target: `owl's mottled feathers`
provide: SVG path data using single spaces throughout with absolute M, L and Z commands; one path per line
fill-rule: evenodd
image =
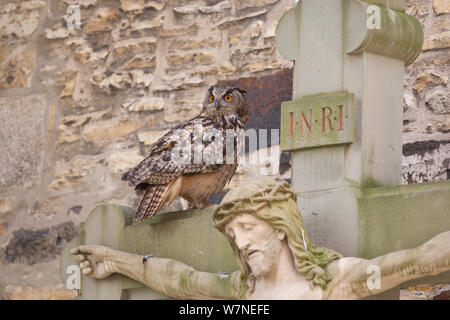
M 238 88 L 224 87 L 210 87 L 207 92 L 201 113 L 197 116 L 181 123 L 172 129 L 158 140 L 152 147 L 147 157 L 134 168 L 123 175 L 122 180 L 127 180 L 130 186 L 134 186 L 137 194 L 143 196 L 134 218 L 138 221 L 146 218 L 150 218 L 161 209 L 164 204 L 173 201 L 177 196 L 181 196 L 198 208 L 202 202 L 206 206 L 206 200 L 213 194 L 221 191 L 226 184 L 230 181 L 237 167 L 237 143 L 234 139 L 234 163 L 226 163 L 225 159 L 226 133 L 226 129 L 244 129 L 248 114 L 247 102 L 245 96 L 245 91 Z M 194 163 L 194 148 L 195 144 L 194 126 L 197 131 L 200 123 L 203 132 L 211 128 L 215 128 L 221 132 L 224 140 L 223 162 L 219 164 L 203 161 L 199 163 Z M 172 159 L 172 152 L 181 147 L 182 141 L 177 139 L 180 134 L 180 128 L 191 134 L 186 139 L 190 139 L 191 149 L 191 160 L 186 163 Z M 200 140 L 204 148 L 212 141 Z

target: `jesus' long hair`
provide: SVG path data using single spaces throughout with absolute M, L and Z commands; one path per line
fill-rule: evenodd
M 249 266 L 245 261 L 243 255 L 234 242 L 224 231 L 225 225 L 237 214 L 250 213 L 270 224 L 273 228 L 283 231 L 287 238 L 287 242 L 293 256 L 296 269 L 309 281 L 312 288 L 319 287 L 325 290 L 328 284 L 332 279 L 326 269 L 329 263 L 343 256 L 332 249 L 317 247 L 311 243 L 307 235 L 302 218 L 297 205 L 296 194 L 289 188 L 289 184 L 284 181 L 279 182 L 271 178 L 265 177 L 244 186 L 231 190 L 224 198 L 222 202 L 214 211 L 214 217 L 215 227 L 219 230 L 228 238 L 241 271 L 240 296 L 243 298 L 253 292 L 255 278 Z

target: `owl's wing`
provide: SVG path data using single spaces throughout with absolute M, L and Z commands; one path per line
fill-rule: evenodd
M 190 120 L 181 123 L 172 129 L 157 141 L 152 148 L 149 155 L 133 169 L 123 175 L 122 180 L 127 180 L 132 187 L 142 183 L 151 184 L 166 184 L 183 174 L 189 174 L 215 172 L 219 169 L 221 165 L 211 162 L 205 163 L 204 159 L 196 162 L 194 148 L 199 143 L 201 143 L 202 136 L 200 134 L 200 142 L 194 140 L 199 138 L 193 133 L 200 128 L 204 131 L 214 126 L 212 119 L 202 116 L 198 116 Z M 189 146 L 191 152 L 189 153 Z M 203 147 L 205 146 L 203 141 Z

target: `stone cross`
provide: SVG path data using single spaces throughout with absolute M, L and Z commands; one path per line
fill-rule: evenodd
M 401 186 L 403 91 L 404 66 L 413 62 L 420 53 L 423 40 L 421 25 L 415 18 L 404 13 L 404 1 L 374 0 L 302 0 L 281 18 L 276 31 L 277 50 L 285 57 L 294 61 L 293 101 L 282 104 L 281 150 L 292 151 L 292 185 L 298 196 L 298 204 L 313 243 L 337 250 L 347 256 L 371 257 L 390 251 L 415 245 L 440 232 L 450 230 L 450 214 L 442 203 L 435 206 L 419 196 L 420 192 L 432 192 L 439 202 L 447 201 L 450 183 Z M 433 205 L 433 221 L 429 221 L 427 205 Z M 441 221 L 438 226 L 434 219 Z

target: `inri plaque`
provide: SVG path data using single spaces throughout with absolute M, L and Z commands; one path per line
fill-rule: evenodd
M 294 101 L 283 102 L 281 106 L 281 129 L 280 146 L 282 151 L 287 151 L 331 145 L 353 143 L 353 113 L 354 115 L 353 106 L 354 95 L 345 91 L 324 93 L 302 97 L 300 100 Z

